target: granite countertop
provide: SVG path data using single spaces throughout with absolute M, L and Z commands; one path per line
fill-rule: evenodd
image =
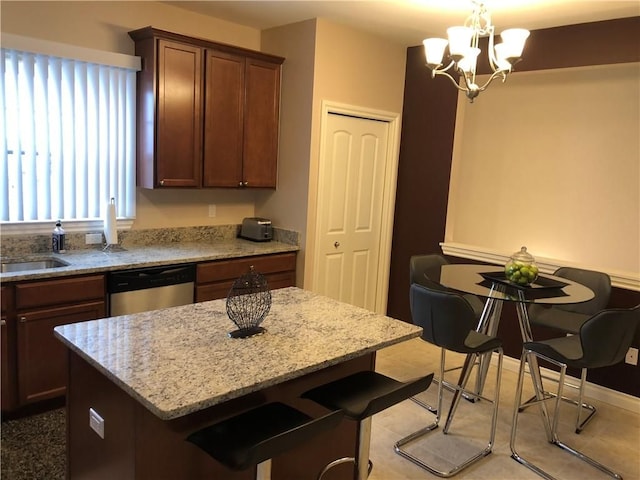
M 238 238 L 221 240 L 210 243 L 199 242 L 185 243 L 171 243 L 159 245 L 126 247 L 128 248 L 106 252 L 99 250 L 83 250 L 73 251 L 63 254 L 54 254 L 26 255 L 10 260 L 36 260 L 44 258 L 55 258 L 68 264 L 68 266 L 45 269 L 6 273 L 0 273 L 0 282 L 50 278 L 144 267 L 216 260 L 268 254 L 298 251 L 299 246 L 275 241 L 267 242 L 254 242 Z
M 262 325 L 266 333 L 245 339 L 231 339 L 227 334 L 236 328 L 227 316 L 225 299 L 179 307 L 59 326 L 55 328 L 55 334 L 69 348 L 78 354 L 162 420 L 174 419 L 206 408 L 375 351 L 421 335 L 419 327 L 294 287 L 272 290 L 272 307 Z

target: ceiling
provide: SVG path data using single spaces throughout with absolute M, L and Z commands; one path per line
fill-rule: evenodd
M 408 46 L 419 45 L 426 36 L 445 36 L 447 26 L 462 24 L 471 11 L 473 4 L 471 0 L 377 0 L 325 1 L 319 0 L 297 1 L 236 1 L 169 1 L 165 2 L 184 9 L 262 30 L 319 17 L 378 34 Z M 522 27 L 530 30 L 640 15 L 640 1 L 588 0 L 484 0 L 485 5 L 489 10 L 497 33 L 507 28 Z

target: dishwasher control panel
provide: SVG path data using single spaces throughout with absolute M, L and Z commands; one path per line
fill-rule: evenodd
M 117 293 L 158 287 L 186 283 L 195 282 L 196 272 L 196 268 L 195 264 L 190 264 L 186 265 L 181 265 L 150 267 L 116 272 L 108 274 L 107 287 L 109 293 Z

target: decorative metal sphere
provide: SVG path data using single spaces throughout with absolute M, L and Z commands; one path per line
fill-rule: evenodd
M 255 271 L 252 265 L 249 272 L 235 280 L 227 296 L 226 305 L 227 314 L 239 329 L 229 333 L 229 336 L 236 338 L 244 338 L 265 332 L 265 329 L 259 326 L 267 315 L 271 306 L 271 295 L 266 278 L 261 274 Z

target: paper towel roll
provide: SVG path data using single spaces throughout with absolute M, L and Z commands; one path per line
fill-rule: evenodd
M 108 203 L 105 210 L 104 225 L 104 233 L 107 246 L 108 245 L 118 245 L 117 231 L 116 210 L 115 199 L 111 198 L 109 205 Z

